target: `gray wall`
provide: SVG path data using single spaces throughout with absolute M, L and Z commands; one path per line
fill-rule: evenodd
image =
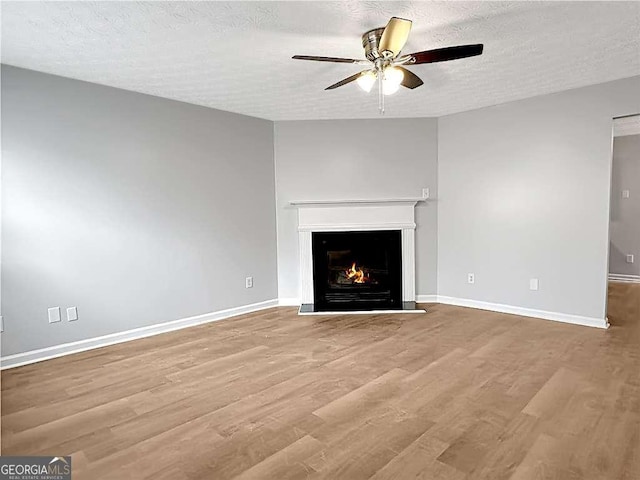
M 604 316 L 610 186 L 611 133 L 612 117 L 640 112 L 640 77 L 628 79 L 435 119 L 399 119 L 284 122 L 276 123 L 29 71 L 2 66 L 2 311 L 6 326 L 1 343 L 6 355 L 276 298 L 298 298 L 296 211 L 287 204 L 290 200 L 398 197 L 419 196 L 427 186 L 435 200 L 417 206 L 417 293 L 441 295 L 600 318 Z M 48 325 L 47 307 L 78 306 L 80 320 Z M 528 280 L 540 278 L 540 291 L 529 291 Z M 244 289 L 244 277 L 254 275 L 255 288 Z M 475 286 L 465 283 L 468 271 L 476 274 Z
M 272 122 L 44 74 L 2 66 L 2 312 L 4 316 L 3 355 L 7 355 L 276 298 L 277 294 L 273 132 Z M 79 321 L 48 324 L 47 307 L 78 306 Z M 245 289 L 245 276 L 254 276 L 254 289 Z
M 438 237 L 439 295 L 497 303 L 603 319 L 605 314 L 612 133 L 612 117 L 640 112 L 640 77 L 622 80 L 439 118 Z M 539 278 L 540 291 L 529 291 L 529 278 Z M 466 284 L 467 272 L 475 273 L 475 285 Z
M 611 201 L 610 248 L 609 273 L 640 276 L 640 135 L 629 135 L 614 138 Z M 633 264 L 626 263 L 626 254 L 631 254 L 635 256 Z M 629 198 L 622 198 L 622 190 L 630 190 Z
M 297 239 L 297 211 L 288 205 L 291 200 L 346 199 L 404 197 L 420 197 L 423 189 L 429 187 L 432 197 L 437 196 L 437 119 L 417 119 L 344 120 L 326 121 L 275 122 L 276 189 L 277 197 L 279 298 L 299 298 L 298 250 Z M 437 287 L 437 211 L 435 201 L 416 206 L 416 256 L 417 294 L 435 294 Z

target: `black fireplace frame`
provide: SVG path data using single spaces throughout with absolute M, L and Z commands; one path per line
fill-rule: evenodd
M 342 231 L 332 231 L 312 232 L 313 278 L 314 303 L 312 310 L 316 312 L 331 311 L 363 311 L 386 310 L 401 310 L 407 306 L 403 304 L 402 243 L 401 230 Z M 365 284 L 359 285 L 331 286 L 329 280 L 329 265 L 328 252 L 332 250 L 354 250 L 353 261 L 367 257 L 376 259 L 380 263 L 384 257 L 386 268 L 382 283 L 371 285 Z

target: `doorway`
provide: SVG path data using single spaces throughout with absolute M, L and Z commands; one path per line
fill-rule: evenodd
M 632 115 L 614 119 L 612 157 L 610 210 L 609 239 L 609 253 L 607 315 L 611 325 L 619 325 L 631 322 L 640 322 L 640 115 Z

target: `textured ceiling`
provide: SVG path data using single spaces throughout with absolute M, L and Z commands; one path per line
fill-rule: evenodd
M 274 120 L 378 117 L 376 94 L 364 94 L 354 83 L 333 91 L 323 91 L 325 87 L 362 69 L 356 65 L 320 63 L 290 60 L 293 54 L 337 56 L 363 58 L 360 34 L 369 29 L 385 25 L 391 15 L 413 19 L 413 30 L 404 53 L 458 44 L 485 43 L 483 56 L 444 63 L 410 67 L 426 84 L 413 91 L 403 89 L 387 99 L 387 117 L 413 117 L 436 116 L 640 74 L 640 2 L 347 2 L 2 2 L 2 63 Z

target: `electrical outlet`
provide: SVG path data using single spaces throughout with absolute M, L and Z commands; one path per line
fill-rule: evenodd
M 3 316 L 0 316 L 0 332 L 4 332 L 4 325 Z
M 61 320 L 60 307 L 53 307 L 48 309 L 48 317 L 49 323 L 53 323 L 60 322 Z
M 423 199 L 429 199 L 430 197 L 430 189 L 428 188 L 424 188 L 423 187 L 422 192 Z
M 77 307 L 68 307 L 66 311 L 67 313 L 67 317 L 68 321 L 74 321 L 78 320 L 78 318 Z
M 534 278 L 530 279 L 530 290 L 535 291 L 537 291 L 539 288 L 539 281 L 537 278 Z
M 627 199 L 631 198 L 630 197 L 630 191 L 628 190 L 623 190 L 622 193 L 622 198 Z
M 470 284 L 474 284 L 475 282 L 475 277 L 474 273 L 468 273 L 467 280 L 468 283 Z
M 246 277 L 245 282 L 245 288 L 252 288 L 253 286 L 253 277 Z
M 626 257 L 626 262 L 632 264 L 634 263 L 634 255 L 632 254 L 627 254 Z

